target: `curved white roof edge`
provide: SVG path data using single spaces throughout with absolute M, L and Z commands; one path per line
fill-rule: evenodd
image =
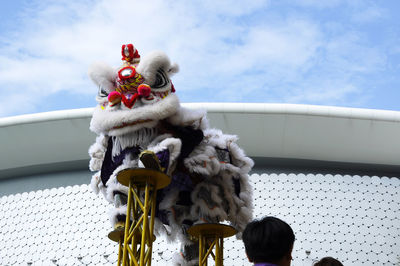
M 368 120 L 378 120 L 385 121 L 400 122 L 400 112 L 396 111 L 373 109 L 355 108 L 327 106 L 296 104 L 260 103 L 182 103 L 181 106 L 192 109 L 205 109 L 209 112 L 236 113 L 261 114 L 293 114 L 315 116 L 321 116 Z M 94 108 L 83 108 L 81 109 L 72 109 L 22 115 L 0 118 L 0 127 L 15 125 L 58 120 L 91 117 Z
M 227 134 L 235 134 L 239 136 L 239 144 L 249 156 L 255 157 L 287 159 L 317 160 L 321 161 L 395 166 L 400 168 L 400 112 L 392 111 L 338 107 L 288 104 L 228 103 L 185 103 L 181 106 L 193 109 L 207 109 L 211 126 L 220 129 Z M 88 148 L 94 141 L 95 135 L 88 130 L 93 108 L 80 109 L 66 110 L 0 118 L 0 139 L 2 140 L 0 152 L 0 178 L 5 172 L 20 168 L 54 164 L 58 165 L 76 161 L 85 161 L 89 159 Z
M 260 103 L 187 103 L 182 105 L 186 107 L 195 109 L 200 108 L 206 109 L 210 112 L 238 113 L 265 114 L 292 114 L 316 116 L 326 116 L 342 118 L 350 118 L 359 119 L 376 120 L 400 122 L 400 111 L 395 111 L 374 109 L 352 108 L 345 107 L 325 106 L 314 105 L 296 104 Z
M 47 121 L 64 120 L 90 117 L 93 112 L 93 108 L 84 108 L 80 109 L 73 109 L 54 111 L 38 113 L 21 115 L 8 117 L 0 118 L 0 127 L 4 127 L 13 125 L 17 125 L 35 123 L 43 122 Z

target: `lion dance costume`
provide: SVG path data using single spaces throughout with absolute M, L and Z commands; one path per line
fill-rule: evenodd
M 160 168 L 171 177 L 171 183 L 157 193 L 156 218 L 155 229 L 156 234 L 164 234 L 170 240 L 180 239 L 182 250 L 173 257 L 174 265 L 197 265 L 198 245 L 191 241 L 186 230 L 193 224 L 208 222 L 214 223 L 226 221 L 238 230 L 238 238 L 252 217 L 252 191 L 247 177 L 253 163 L 236 144 L 237 136 L 223 134 L 220 130 L 209 128 L 205 111 L 188 109 L 181 106 L 170 77 L 178 71 L 178 65 L 170 63 L 169 59 L 163 52 L 154 52 L 141 59 L 139 53 L 132 44 L 122 45 L 122 55 L 123 65 L 116 69 L 101 63 L 93 64 L 89 70 L 89 76 L 98 87 L 97 104 L 89 128 L 98 135 L 94 144 L 89 148 L 90 162 L 89 169 L 94 172 L 91 183 L 93 189 L 97 194 L 100 190 L 113 207 L 110 211 L 110 219 L 113 226 L 126 219 L 126 197 L 128 188 L 118 183 L 116 176 L 121 171 L 128 168 L 148 167 L 140 156 L 143 151 L 151 151 L 156 155 Z

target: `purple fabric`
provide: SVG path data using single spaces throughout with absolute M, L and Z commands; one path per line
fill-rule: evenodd
M 166 149 L 164 150 L 159 152 L 155 155 L 158 157 L 161 167 L 165 169 L 165 172 L 168 171 L 168 167 L 170 158 L 170 154 L 168 149 Z
M 189 175 L 181 172 L 177 172 L 172 175 L 172 178 L 170 186 L 172 188 L 177 188 L 181 191 L 191 191 L 194 189 L 194 185 Z
M 112 157 L 112 146 L 113 148 L 112 138 L 110 137 L 108 141 L 108 144 L 104 160 L 103 161 L 101 171 L 101 179 L 104 186 L 106 186 L 106 184 L 112 174 L 117 167 L 121 165 L 124 159 L 127 154 L 131 154 L 137 157 L 140 153 L 140 151 L 139 147 L 129 147 L 121 151 L 119 155 Z

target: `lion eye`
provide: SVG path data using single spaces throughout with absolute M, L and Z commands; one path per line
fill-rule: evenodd
M 99 88 L 98 92 L 98 96 L 103 97 L 107 97 L 108 95 L 107 90 L 106 92 L 103 88 Z
M 160 88 L 164 87 L 168 84 L 169 80 L 166 77 L 166 76 L 162 70 L 158 70 L 157 74 L 156 75 L 154 84 L 153 84 L 152 88 Z

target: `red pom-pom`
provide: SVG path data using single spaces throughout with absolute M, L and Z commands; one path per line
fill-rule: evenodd
M 121 97 L 122 97 L 120 93 L 116 91 L 112 91 L 108 96 L 108 100 L 111 104 L 111 106 L 112 106 L 121 102 Z
M 145 84 L 141 84 L 140 86 L 139 84 L 138 90 L 138 94 L 143 97 L 148 97 L 150 94 L 151 90 L 150 86 Z

